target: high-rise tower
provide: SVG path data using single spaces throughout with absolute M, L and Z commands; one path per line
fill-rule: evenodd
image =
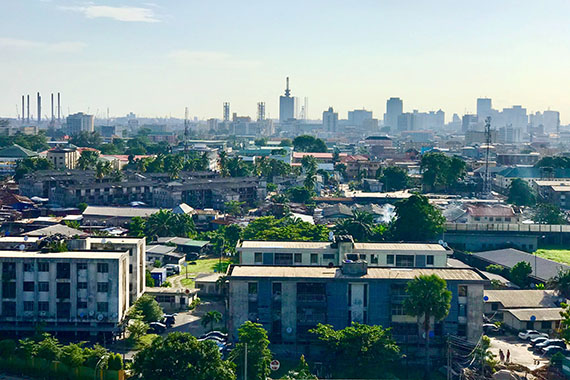
M 295 111 L 295 101 L 293 97 L 291 97 L 291 91 L 289 87 L 289 76 L 286 79 L 286 87 L 284 95 L 280 96 L 279 109 L 279 122 L 285 122 L 291 119 L 294 119 Z
M 386 105 L 386 112 L 384 115 L 384 126 L 391 127 L 393 133 L 398 126 L 398 120 L 399 116 L 403 114 L 403 102 L 400 98 L 396 98 L 392 97 L 393 98 L 388 99 Z
M 230 120 L 230 103 L 228 102 L 224 102 L 223 105 L 223 121 L 225 122 L 229 122 Z

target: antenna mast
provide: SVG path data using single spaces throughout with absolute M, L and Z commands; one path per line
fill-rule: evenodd
M 485 171 L 484 175 L 483 194 L 488 196 L 491 192 L 491 178 L 489 170 L 489 166 L 490 146 L 492 142 L 491 131 L 491 118 L 489 115 L 485 120 L 485 135 L 486 139 L 485 162 Z
M 188 115 L 188 107 L 186 107 L 185 110 L 184 130 L 184 158 L 186 162 L 188 159 L 188 138 L 189 134 Z

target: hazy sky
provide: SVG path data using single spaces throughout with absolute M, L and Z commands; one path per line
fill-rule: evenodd
M 447 120 L 454 113 L 475 112 L 475 98 L 483 96 L 492 97 L 495 109 L 521 104 L 531 111 L 549 109 L 560 110 L 563 124 L 570 122 L 570 0 L 530 1 L 485 0 L 473 1 L 382 1 L 253 0 L 235 1 L 158 0 L 154 3 L 132 0 L 83 1 L 67 0 L 0 0 L 0 115 L 15 117 L 23 94 L 33 94 L 32 110 L 35 115 L 35 91 L 43 93 L 45 113 L 49 113 L 49 92 L 62 92 L 63 113 L 87 111 L 104 115 L 108 106 L 112 115 L 123 115 L 131 111 L 142 116 L 182 116 L 187 105 L 191 115 L 202 118 L 222 116 L 222 102 L 230 101 L 233 113 L 255 116 L 257 101 L 266 101 L 269 116 L 278 117 L 278 97 L 284 90 L 286 76 L 291 76 L 292 95 L 309 98 L 309 117 L 319 119 L 323 110 L 332 105 L 345 119 L 347 110 L 364 107 L 374 111 L 375 117 L 382 118 L 387 97 L 394 96 L 404 98 L 404 110 L 445 110 Z

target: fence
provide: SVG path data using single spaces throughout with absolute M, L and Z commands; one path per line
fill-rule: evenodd
M 82 366 L 75 368 L 70 367 L 60 362 L 55 361 L 53 362 L 38 358 L 23 359 L 18 357 L 13 356 L 6 358 L 0 358 L 0 371 L 16 375 L 23 375 L 41 379 L 76 380 L 126 380 L 124 370 L 114 371 L 116 370 L 103 370 L 99 369 L 96 371 L 91 368 Z

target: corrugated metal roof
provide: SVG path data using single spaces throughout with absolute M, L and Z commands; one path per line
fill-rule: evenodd
M 309 242 L 287 241 L 251 241 L 247 240 L 242 242 L 241 245 L 242 248 L 266 248 L 270 249 L 275 248 L 305 249 L 327 249 L 331 248 L 331 242 Z
M 370 250 L 377 251 L 445 251 L 444 247 L 438 244 L 394 243 L 354 243 L 354 251 L 361 251 Z M 293 241 L 243 241 L 241 245 L 242 248 L 264 248 L 271 249 L 278 248 L 301 249 L 333 249 L 330 242 L 315 242 Z
M 472 269 L 426 268 L 374 268 L 368 267 L 367 274 L 362 276 L 352 276 L 343 274 L 341 268 L 280 266 L 234 266 L 231 273 L 231 277 L 260 278 L 274 277 L 283 278 L 319 278 L 323 279 L 332 278 L 339 278 L 384 279 L 400 279 L 409 280 L 421 275 L 430 275 L 434 274 L 446 280 L 484 281 L 485 279 Z
M 50 259 L 118 259 L 128 254 L 125 252 L 107 252 L 94 250 L 96 251 L 74 251 L 49 253 L 24 251 L 0 251 L 0 258 L 11 258 Z
M 547 308 L 558 307 L 557 302 L 561 299 L 554 290 L 485 290 L 484 294 L 488 299 L 484 302 L 500 302 L 504 308 Z
M 130 218 L 139 216 L 140 217 L 147 217 L 151 215 L 160 211 L 160 209 L 156 208 L 123 207 L 110 207 L 88 206 L 83 213 L 84 216 L 100 216 L 117 217 L 121 217 Z
M 445 251 L 444 247 L 438 244 L 407 243 L 354 243 L 354 250 L 363 250 L 386 251 Z
M 534 317 L 534 321 L 555 321 L 563 319 L 559 313 L 564 309 L 560 308 L 533 308 L 529 309 L 513 309 L 505 310 L 504 312 L 512 314 L 514 317 L 520 321 L 531 321 L 531 317 L 535 316 Z

